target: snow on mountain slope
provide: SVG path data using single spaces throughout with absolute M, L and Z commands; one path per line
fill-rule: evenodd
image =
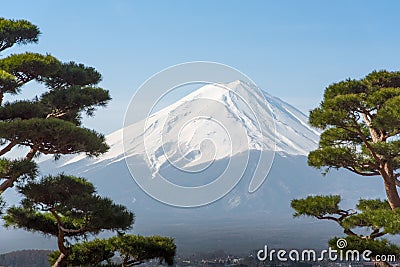
M 276 151 L 281 154 L 296 155 L 307 155 L 309 151 L 317 147 L 319 136 L 318 132 L 307 124 L 307 117 L 297 109 L 285 102 L 263 91 L 263 96 L 259 90 L 242 81 L 234 81 L 224 85 L 208 84 L 191 93 L 183 98 L 151 115 L 145 123 L 137 123 L 127 126 L 125 133 L 129 138 L 129 143 L 125 149 L 126 156 L 147 155 L 152 167 L 157 170 L 168 161 L 191 168 L 202 164 L 234 155 L 249 150 L 257 150 Z M 109 152 L 98 158 L 90 159 L 88 163 L 98 163 L 103 162 L 107 164 L 121 160 L 125 157 L 124 152 L 123 138 L 124 130 L 120 129 L 106 137 L 110 148 Z M 66 157 L 60 161 L 61 165 L 67 165 L 85 159 L 85 154 L 71 157 Z M 249 98 L 252 103 L 247 103 Z M 144 149 L 141 145 L 144 141 Z M 178 159 L 176 155 L 181 155 Z
M 238 243 L 238 251 L 250 251 L 267 243 L 292 248 L 299 244 L 305 247 L 324 247 L 331 236 L 341 233 L 324 224 L 320 226 L 303 220 L 292 220 L 291 200 L 313 194 L 341 194 L 344 207 L 352 207 L 362 197 L 378 198 L 384 196 L 380 179 L 372 180 L 366 185 L 361 178 L 345 171 L 331 172 L 323 179 L 319 171 L 307 165 L 307 152 L 317 147 L 319 133 L 308 125 L 306 116 L 290 105 L 279 99 L 259 90 L 239 81 L 228 84 L 230 91 L 214 85 L 204 86 L 190 94 L 150 116 L 145 124 L 136 123 L 107 136 L 107 141 L 110 146 L 109 152 L 98 158 L 89 159 L 83 155 L 63 157 L 58 161 L 43 162 L 40 169 L 44 173 L 66 173 L 85 177 L 95 184 L 100 195 L 105 195 L 134 211 L 137 218 L 134 230 L 136 234 L 150 235 L 155 233 L 174 237 L 180 250 L 188 253 L 218 249 Z M 231 144 L 223 141 L 238 140 L 243 142 L 233 142 L 237 153 L 252 150 L 244 176 L 227 195 L 209 205 L 188 209 L 176 208 L 160 202 L 140 186 L 136 179 L 142 176 L 140 171 L 135 179 L 125 161 L 123 134 L 129 140 L 126 153 L 138 172 L 142 169 L 143 157 L 149 157 L 153 168 L 170 182 L 180 186 L 194 187 L 207 185 L 218 179 L 227 168 L 234 174 L 242 172 L 242 166 L 225 167 L 230 162 L 245 155 L 234 155 Z M 261 149 L 278 151 L 264 184 L 253 192 L 248 190 L 255 176 L 251 171 Z M 215 158 L 212 166 L 201 172 L 186 173 L 165 165 L 166 155 L 174 161 L 174 152 L 185 156 L 182 163 L 185 170 L 195 170 L 209 166 L 206 159 Z M 239 96 L 253 100 L 249 105 L 253 110 L 249 109 Z M 165 188 L 166 195 L 178 196 Z M 145 150 L 140 142 L 146 142 Z

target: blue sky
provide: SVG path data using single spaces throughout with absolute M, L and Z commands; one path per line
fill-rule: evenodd
M 38 44 L 12 48 L 8 52 L 32 51 L 47 52 L 64 61 L 74 60 L 97 68 L 103 75 L 102 87 L 110 90 L 113 99 L 108 108 L 98 111 L 96 117 L 85 120 L 85 125 L 104 133 L 109 133 L 122 127 L 125 110 L 134 91 L 151 75 L 169 66 L 188 61 L 214 61 L 229 65 L 242 71 L 264 90 L 288 102 L 306 112 L 318 105 L 325 87 L 331 83 L 350 77 L 359 78 L 375 69 L 398 70 L 400 61 L 399 11 L 400 2 L 396 1 L 208 1 L 16 1 L 1 4 L 0 16 L 7 18 L 26 19 L 39 26 L 42 33 Z M 25 88 L 34 92 L 37 87 Z

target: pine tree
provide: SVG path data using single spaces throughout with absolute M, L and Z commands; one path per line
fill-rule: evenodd
M 380 237 L 387 235 L 395 235 L 400 234 L 400 198 L 396 187 L 400 185 L 399 179 L 400 171 L 400 72 L 391 72 L 383 70 L 372 72 L 360 80 L 348 79 L 331 85 L 326 88 L 323 100 L 318 108 L 311 111 L 309 120 L 311 125 L 323 130 L 319 143 L 319 147 L 308 155 L 308 164 L 319 169 L 324 169 L 324 175 L 332 168 L 337 169 L 343 168 L 362 176 L 379 177 L 383 180 L 387 201 L 361 199 L 355 209 L 343 209 L 339 208 L 340 196 L 310 196 L 306 198 L 293 200 L 291 206 L 296 212 L 294 216 L 310 216 L 320 220 L 330 220 L 336 222 L 343 228 L 348 244 L 347 249 L 372 250 L 374 256 L 381 254 L 399 254 L 400 248 Z M 362 235 L 354 229 L 364 228 L 371 233 Z M 329 243 L 331 247 L 335 247 L 338 238 L 333 238 Z M 389 265 L 385 262 L 375 262 L 376 265 Z
M 131 228 L 134 221 L 134 215 L 123 206 L 115 204 L 111 199 L 101 197 L 97 194 L 93 185 L 89 182 L 82 178 L 62 174 L 57 176 L 47 176 L 38 181 L 31 181 L 19 188 L 19 192 L 23 195 L 20 206 L 14 206 L 8 209 L 4 217 L 6 227 L 22 228 L 28 231 L 39 232 L 45 235 L 50 235 L 56 237 L 60 254 L 53 266 L 66 266 L 69 257 L 71 253 L 71 247 L 68 245 L 90 234 L 95 235 L 105 230 L 116 231 L 125 231 Z
M 383 181 L 388 201 L 392 209 L 400 207 L 400 200 L 396 184 L 400 184 L 398 180 L 400 173 L 400 142 L 399 138 L 400 132 L 400 72 L 374 71 L 361 80 L 350 79 L 332 84 L 326 88 L 323 100 L 319 107 L 310 112 L 310 124 L 324 131 L 321 135 L 318 149 L 310 153 L 308 157 L 308 165 L 320 168 L 326 168 L 326 172 L 332 168 L 338 169 L 343 168 L 363 176 L 380 176 Z
M 381 239 L 383 236 L 400 234 L 400 209 L 392 210 L 388 202 L 377 199 L 371 200 L 360 199 L 355 209 L 342 209 L 339 205 L 342 198 L 338 195 L 330 195 L 328 196 L 312 196 L 302 199 L 294 199 L 291 203 L 292 208 L 296 211 L 294 217 L 304 216 L 311 217 L 321 220 L 333 221 L 341 227 L 346 235 L 344 238 L 347 242 L 347 246 L 340 248 L 337 245 L 338 237 L 332 238 L 329 242 L 330 247 L 338 250 L 342 249 L 347 250 L 357 250 L 361 252 L 368 250 L 372 252 L 371 256 L 377 265 L 390 265 L 385 262 L 377 262 L 376 255 L 400 255 L 400 247 L 391 243 L 386 239 Z
M 97 194 L 93 185 L 83 178 L 60 174 L 56 176 L 49 176 L 38 179 L 38 168 L 33 159 L 40 154 L 53 155 L 56 159 L 65 154 L 85 153 L 89 156 L 97 156 L 106 152 L 108 148 L 103 135 L 81 126 L 82 115 L 93 116 L 96 108 L 105 106 L 111 98 L 108 91 L 96 86 L 101 80 L 101 75 L 94 68 L 73 62 L 62 63 L 52 56 L 33 53 L 23 53 L 0 57 L 0 158 L 0 196 L 6 190 L 15 186 L 23 197 L 20 205 L 9 208 L 3 218 L 7 227 L 15 227 L 56 237 L 59 251 L 52 254 L 53 266 L 73 266 L 77 264 L 85 266 L 96 264 L 111 257 L 117 252 L 124 256 L 124 264 L 128 266 L 153 258 L 158 258 L 172 264 L 176 248 L 171 238 L 157 237 L 144 237 L 120 234 L 132 227 L 134 220 L 134 214 L 121 205 L 114 204 L 111 199 L 102 197 Z M 37 43 L 40 32 L 38 27 L 25 20 L 11 20 L 0 18 L 0 52 L 17 44 Z M 24 85 L 31 81 L 35 81 L 47 88 L 46 92 L 30 100 L 22 99 L 11 102 L 4 101 L 4 95 L 20 93 Z M 120 235 L 105 241 L 78 242 L 90 235 L 96 235 L 104 230 L 117 231 Z M 22 159 L 10 159 L 5 156 L 15 147 L 27 147 L 27 154 Z M 0 208 L 4 208 L 4 203 L 0 203 Z M 84 250 L 90 255 L 83 254 Z
M 157 236 L 151 236 L 147 237 L 134 235 L 124 235 L 115 236 L 108 239 L 96 239 L 76 244 L 71 247 L 71 255 L 69 256 L 68 265 L 73 266 L 97 266 L 104 262 L 112 264 L 112 258 L 117 255 L 121 256 L 122 264 L 117 266 L 132 266 L 141 264 L 152 259 L 159 259 L 160 263 L 166 263 L 171 266 L 175 255 L 176 247 L 172 238 Z M 50 255 L 50 263 L 54 264 L 59 257 L 60 252 L 56 251 Z
M 74 62 L 62 63 L 52 56 L 26 52 L 21 54 L 14 54 L 4 57 L 0 57 L 0 157 L 0 194 L 17 184 L 34 179 L 37 175 L 37 167 L 33 160 L 39 154 L 53 155 L 57 158 L 64 154 L 85 153 L 90 156 L 97 156 L 107 151 L 108 147 L 105 141 L 104 136 L 92 130 L 87 129 L 81 126 L 82 115 L 93 116 L 94 112 L 97 107 L 105 106 L 110 99 L 108 91 L 95 86 L 101 81 L 101 75 L 94 68 L 85 66 Z M 0 53 L 6 49 L 23 44 L 36 43 L 40 34 L 38 27 L 25 20 L 12 20 L 0 18 Z M 4 102 L 4 95 L 14 95 L 20 93 L 24 85 L 34 80 L 46 87 L 46 92 L 30 100 L 22 99 L 11 102 Z M 12 159 L 5 157 L 16 146 L 28 148 L 26 155 L 19 159 Z

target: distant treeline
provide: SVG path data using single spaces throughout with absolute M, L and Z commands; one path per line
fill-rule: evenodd
M 48 260 L 48 255 L 53 251 L 45 250 L 21 250 L 0 255 L 0 266 L 9 267 L 50 267 Z

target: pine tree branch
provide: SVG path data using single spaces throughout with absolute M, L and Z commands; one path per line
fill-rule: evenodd
M 344 233 L 350 236 L 363 237 L 361 236 L 360 236 L 355 233 L 350 229 L 344 228 Z
M 128 260 L 124 261 L 124 265 L 122 266 L 128 266 L 126 267 L 132 266 L 139 265 L 145 262 L 141 260 L 131 259 L 133 260 Z
M 348 210 L 338 210 L 337 209 L 336 214 L 341 216 L 340 217 L 328 216 L 314 216 L 318 219 L 323 220 L 331 220 L 336 222 L 344 229 L 344 233 L 350 236 L 354 236 L 358 237 L 362 239 L 370 239 L 372 240 L 376 238 L 381 237 L 387 234 L 386 232 L 382 231 L 381 233 L 379 229 L 374 229 L 372 233 L 371 234 L 367 236 L 365 235 L 361 235 L 357 234 L 350 229 L 343 226 L 343 220 L 350 216 L 351 216 L 357 213 L 355 210 L 350 209 Z M 357 225 L 361 227 L 365 225 Z
M 68 114 L 69 112 L 70 111 L 66 111 L 64 112 L 55 112 L 51 113 L 46 116 L 46 119 L 51 118 L 59 118 L 64 116 Z
M 399 177 L 399 174 L 396 174 L 395 177 L 395 183 L 397 187 L 400 187 L 400 182 L 397 178 Z
M 25 160 L 32 160 L 35 155 L 36 154 L 38 150 L 33 148 L 32 147 L 25 157 Z
M 324 220 L 331 220 L 339 223 L 339 218 L 338 218 L 331 216 L 316 216 L 317 219 Z
M 378 172 L 362 172 L 355 169 L 354 167 L 350 166 L 342 166 L 346 169 L 357 174 L 364 176 L 376 176 L 381 174 Z
M 354 122 L 354 126 L 361 139 L 367 148 L 370 152 L 374 159 L 381 164 L 382 164 L 382 162 L 381 158 L 377 155 L 375 151 L 369 143 L 366 137 L 363 133 L 360 126 L 359 125 L 355 120 Z
M 0 156 L 4 155 L 5 154 L 11 150 L 16 144 L 17 146 L 17 142 L 14 140 L 12 141 L 5 147 L 1 150 L 0 151 Z
M 9 178 L 5 180 L 0 186 L 0 194 L 1 194 L 7 189 L 13 187 L 14 183 L 16 179 Z
M 353 128 L 349 128 L 344 126 L 336 126 L 336 127 L 347 131 L 351 133 L 358 134 L 358 131 L 355 131 L 351 129 Z
M 6 190 L 13 187 L 15 182 L 18 180 L 19 176 L 13 176 L 9 177 L 1 177 L 7 179 L 2 183 L 0 185 L 0 194 L 1 194 Z M 25 160 L 32 160 L 35 155 L 37 151 L 37 150 L 32 148 L 25 157 Z
M 387 133 L 387 135 L 385 137 L 386 139 L 397 135 L 400 134 L 400 130 L 397 131 L 391 134 Z
M 53 215 L 57 222 L 58 228 L 59 229 L 57 239 L 58 247 L 61 253 L 67 256 L 69 253 L 68 249 L 65 247 L 64 242 L 64 237 L 65 233 L 62 228 L 62 224 L 63 226 L 61 219 L 53 207 L 52 209 L 50 209 L 51 214 Z
M 1 42 L 0 45 L 0 52 L 8 48 L 12 47 L 13 43 L 5 42 L 6 43 Z
M 368 237 L 368 239 L 374 240 L 373 239 L 383 236 L 387 234 L 386 232 L 380 232 L 379 229 L 375 229 Z
M 70 229 L 64 228 L 61 224 L 59 227 L 62 231 L 66 233 L 73 234 L 83 233 L 85 231 L 86 227 L 84 226 L 79 229 Z
M 365 164 L 361 166 L 364 168 L 371 168 L 375 170 L 379 168 L 379 165 L 378 165 L 371 161 L 368 161 L 364 163 Z M 377 172 L 378 174 L 380 173 L 378 172 Z
M 61 219 L 59 220 L 60 224 L 59 223 L 59 228 L 66 233 L 73 234 L 77 234 L 84 233 L 87 229 L 88 224 L 89 220 L 89 216 L 86 212 L 85 217 L 85 222 L 83 226 L 82 226 L 78 229 L 68 229 L 64 227 L 61 221 Z M 58 214 L 55 215 L 58 216 Z
M 369 236 L 360 235 L 356 233 L 350 229 L 343 226 L 343 220 L 350 216 L 357 214 L 357 211 L 353 210 L 354 209 L 350 209 L 348 210 L 338 210 L 337 209 L 336 214 L 341 216 L 340 217 L 328 216 L 314 216 L 318 219 L 325 220 L 331 220 L 336 222 L 340 225 L 339 226 L 343 228 L 344 233 L 350 236 L 355 236 L 364 239 L 373 239 L 379 237 L 380 237 L 386 234 L 385 232 L 379 232 L 379 229 L 375 229 Z
M 367 126 L 369 127 L 371 135 L 373 136 L 375 134 L 371 131 L 379 132 L 379 137 L 377 136 L 375 137 L 378 137 L 379 141 L 384 141 L 382 140 L 386 137 L 385 136 L 381 129 L 380 131 L 372 126 L 372 120 L 374 116 L 367 111 L 366 110 L 362 110 L 361 112 L 363 115 L 364 120 Z M 376 134 L 378 134 L 377 132 Z
M 73 234 L 77 234 L 84 233 L 87 229 L 88 224 L 89 220 L 89 217 L 87 213 L 85 216 L 85 222 L 83 226 L 81 228 L 77 229 L 70 229 L 64 228 L 61 224 L 60 229 L 61 229 L 66 233 Z

